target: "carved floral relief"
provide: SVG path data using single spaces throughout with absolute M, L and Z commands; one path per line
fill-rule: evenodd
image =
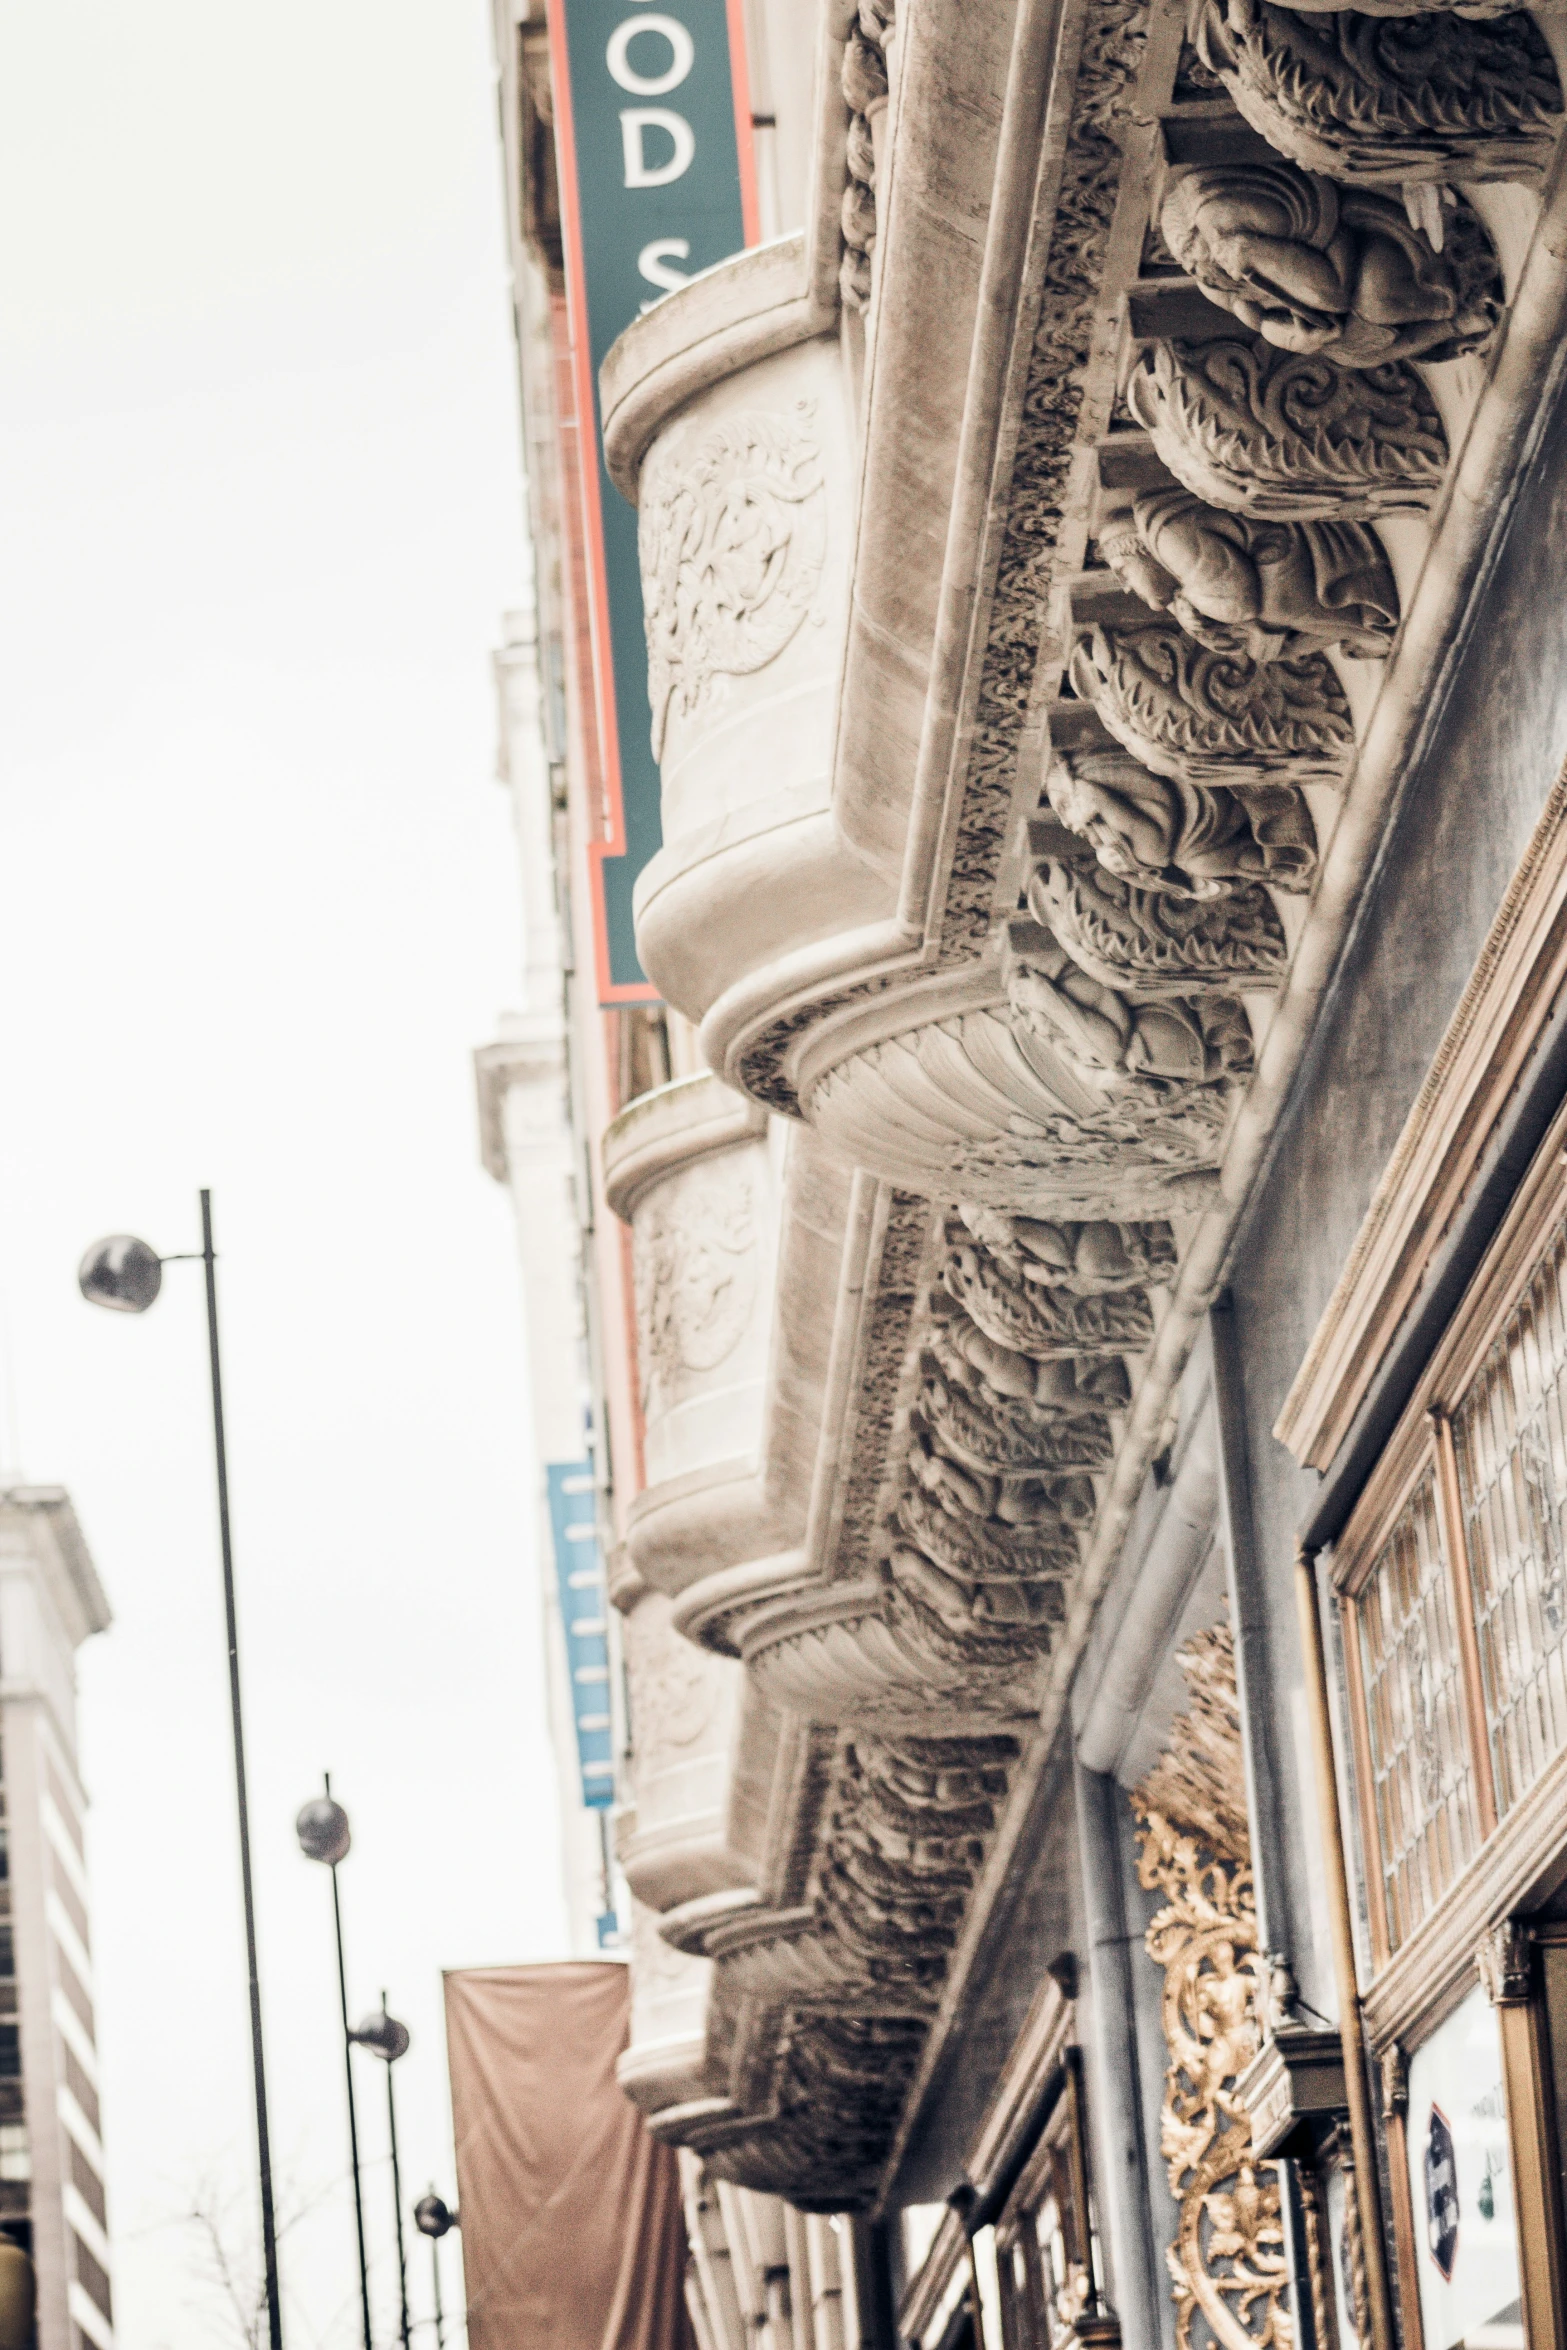
M 633 1258 L 644 1407 L 651 1418 L 675 1399 L 688 1375 L 717 1370 L 735 1351 L 750 1324 L 757 1285 L 757 1223 L 751 1175 L 740 1153 L 720 1153 L 684 1172 L 679 1182 L 656 1189 L 638 1210 L 633 1227 Z
M 1051 860 L 1036 867 L 1026 890 L 1030 909 L 1091 979 L 1138 993 L 1179 993 L 1197 987 L 1270 988 L 1283 983 L 1288 950 L 1281 921 L 1266 892 L 1256 886 L 1237 888 L 1220 899 L 1196 899 L 1161 890 L 1143 890 L 1094 866 Z
M 694 448 L 677 432 L 662 439 L 644 468 L 639 505 L 639 536 L 654 756 L 662 759 L 670 716 L 694 715 L 731 677 L 753 674 L 775 659 L 797 634 L 816 598 L 826 553 L 827 509 L 823 462 L 812 401 L 799 401 L 787 416 L 749 411 L 726 418 L 703 431 Z

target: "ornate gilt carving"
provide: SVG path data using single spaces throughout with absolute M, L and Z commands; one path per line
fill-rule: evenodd
M 1242 793 L 1222 785 L 1204 786 L 1152 772 L 1122 750 L 1054 757 L 1046 777 L 1050 805 L 1061 821 L 1093 848 L 1101 868 L 1143 891 L 1167 890 L 1197 899 L 1223 898 L 1258 882 L 1286 892 L 1309 890 L 1318 857 L 1311 814 L 1297 789 L 1286 783 L 1250 787 Z
M 1281 159 L 1275 163 L 1193 166 L 1173 172 L 1161 212 L 1161 229 L 1174 257 L 1212 300 L 1277 347 L 1301 353 L 1320 352 L 1342 368 L 1380 367 L 1400 358 L 1448 359 L 1489 345 L 1501 315 L 1504 290 L 1495 251 L 1476 215 L 1462 201 L 1443 213 L 1443 250 L 1438 253 L 1399 202 L 1372 191 L 1343 187 Z
M 1352 722 L 1342 686 L 1321 655 L 1258 664 L 1241 655 L 1213 653 L 1167 621 L 1143 627 L 1094 628 L 1074 649 L 1069 671 L 1075 693 L 1093 703 L 1102 722 L 1123 746 L 1155 772 L 1194 784 L 1237 786 L 1284 781 L 1341 784 L 1354 747 Z
M 1400 360 L 1349 371 L 1322 357 L 1276 349 L 1238 339 L 1196 344 L 1173 339 L 1151 343 L 1140 355 L 1124 394 L 1128 411 L 1149 433 L 1159 457 L 1188 490 L 1222 508 L 1282 522 L 1328 517 L 1372 519 L 1381 514 L 1429 507 L 1441 487 L 1449 455 L 1446 434 L 1431 395 L 1414 369 Z
M 1250 2126 L 1234 2084 L 1261 2044 L 1259 2012 L 1267 1993 L 1269 1963 L 1258 1948 L 1231 1634 L 1224 1624 L 1193 1639 L 1180 1658 L 1193 1704 L 1173 1726 L 1169 1748 L 1131 1795 L 1138 1826 L 1140 1883 L 1165 1899 L 1146 1931 L 1147 1950 L 1164 1971 L 1163 2018 L 1169 2056 L 1160 2143 L 1180 2212 L 1176 2242 L 1169 2250 L 1180 2350 L 1198 2350 L 1201 2323 L 1225 2350 L 1286 2349 L 1292 2338 L 1286 2303 L 1288 2277 L 1277 2173 L 1253 2159 Z
M 1562 117 L 1562 89 L 1550 50 L 1529 12 L 1521 9 L 1484 23 L 1440 11 L 1391 18 L 1354 12 L 1305 14 L 1261 0 L 1202 0 L 1193 34 L 1200 58 L 1225 86 L 1241 114 L 1279 151 L 1307 170 L 1376 187 L 1428 182 L 1540 179 L 1548 165 Z
M 724 677 L 753 674 L 781 654 L 804 622 L 820 583 L 826 545 L 827 511 L 823 468 L 812 403 L 803 401 L 788 415 L 745 412 L 712 425 L 692 449 L 677 430 L 663 439 L 644 468 L 639 505 L 639 536 L 654 756 L 662 758 L 669 718 L 690 716 L 719 689 Z
M 1030 910 L 1064 947 L 1081 970 L 1106 986 L 1146 994 L 1214 987 L 1267 989 L 1282 983 L 1287 963 L 1287 944 L 1278 914 L 1264 890 L 1254 886 L 1233 891 L 1220 900 L 1203 900 L 1135 886 L 1095 866 L 1051 861 L 1036 867 L 1026 889 Z
M 1212 650 L 1267 662 L 1337 646 L 1354 658 L 1384 658 L 1400 620 L 1397 589 L 1382 545 L 1366 524 L 1351 520 L 1280 522 L 1219 510 L 1183 487 L 1147 492 L 1100 530 L 1099 551 L 1127 588 L 1156 610 L 1168 611 L 1190 635 Z

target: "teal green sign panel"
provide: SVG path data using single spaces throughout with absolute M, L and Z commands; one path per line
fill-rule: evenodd
M 654 997 L 638 960 L 632 924 L 633 884 L 660 845 L 660 780 L 651 745 L 636 513 L 609 480 L 603 461 L 597 370 L 616 336 L 661 295 L 756 240 L 756 199 L 739 0 L 549 0 L 556 128 L 578 416 L 592 421 L 593 458 L 582 469 L 599 731 L 605 768 L 608 837 L 590 844 L 598 997 L 606 1005 Z

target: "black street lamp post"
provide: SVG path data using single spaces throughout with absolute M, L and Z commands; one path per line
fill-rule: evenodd
M 431 2241 L 436 2350 L 444 2350 L 444 2320 L 441 2291 L 439 2241 L 459 2223 L 458 2214 L 450 2209 L 432 2187 L 414 2207 L 415 2226 Z
M 409 2350 L 410 2331 L 405 2242 L 401 2197 L 393 2070 L 397 2061 L 408 2052 L 411 2037 L 406 2025 L 388 2014 L 384 1989 L 381 2010 L 361 2023 L 350 2037 L 386 2063 L 387 2073 L 388 2117 L 400 2295 L 400 2340 L 404 2350 Z
M 282 2350 L 281 2306 L 261 2016 L 235 1601 L 210 1189 L 201 1190 L 202 1250 L 161 1258 L 147 1243 L 128 1235 L 116 1235 L 96 1243 L 82 1260 L 77 1279 L 87 1301 L 121 1312 L 142 1313 L 154 1303 L 160 1291 L 164 1263 L 200 1260 L 204 1267 L 219 1523 L 228 1651 L 229 1685 L 246 1943 L 259 2180 L 270 2350 Z
M 296 1818 L 296 1835 L 304 1856 L 328 1866 L 331 1878 L 341 2022 L 343 2032 L 348 2114 L 362 2316 L 363 2350 L 373 2350 L 360 2160 L 352 2056 L 353 2035 L 349 2027 L 343 1935 L 337 1869 L 352 1847 L 347 1811 L 331 1797 L 330 1774 L 324 1774 L 324 1795 L 305 1804 Z

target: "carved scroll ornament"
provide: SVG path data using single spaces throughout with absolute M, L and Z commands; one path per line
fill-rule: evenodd
M 1199 900 L 1165 891 L 1140 889 L 1094 866 L 1050 861 L 1035 868 L 1026 889 L 1030 910 L 1067 950 L 1080 970 L 1104 984 L 1145 994 L 1180 993 L 1204 987 L 1268 989 L 1282 983 L 1288 960 L 1284 930 L 1267 892 L 1255 886 L 1231 891 L 1221 900 Z
M 981 1244 L 954 1246 L 942 1271 L 938 1306 L 959 1307 L 985 1336 L 1038 1362 L 1142 1348 L 1152 1340 L 1153 1319 L 1145 1288 L 1111 1280 L 1098 1295 L 1042 1285 L 1017 1272 L 992 1249 Z M 1171 1268 L 1160 1267 L 1167 1279 Z
M 1149 432 L 1159 457 L 1189 490 L 1220 508 L 1280 521 L 1326 517 L 1369 519 L 1387 513 L 1428 508 L 1442 486 L 1449 454 L 1446 434 L 1429 392 L 1413 368 L 1399 360 L 1349 371 L 1329 360 L 1235 339 L 1203 344 L 1166 340 L 1146 347 L 1130 377 L 1125 397 L 1129 413 Z
M 1385 658 L 1398 625 L 1400 600 L 1382 544 L 1366 524 L 1354 521 L 1273 522 L 1216 508 L 1183 487 L 1148 492 L 1100 531 L 1099 551 L 1124 584 L 1153 608 L 1168 611 L 1194 639 L 1217 652 L 1242 654 L 1262 663 L 1337 646 L 1353 658 Z
M 1317 864 L 1317 843 L 1310 812 L 1299 792 L 1289 784 L 1253 786 L 1241 793 L 1221 785 L 1200 785 L 1152 772 L 1123 751 L 1057 755 L 1047 773 L 1048 797 L 1057 817 L 1093 849 L 1099 866 L 1143 892 L 1164 891 L 1199 900 L 1226 899 L 1258 882 L 1286 892 L 1309 890 Z
M 664 437 L 643 470 L 639 506 L 639 540 L 654 756 L 662 759 L 670 716 L 691 716 L 718 689 L 723 677 L 753 674 L 777 657 L 796 635 L 816 597 L 825 557 L 827 513 L 822 457 L 812 402 L 801 401 L 790 415 L 749 412 L 726 418 L 704 431 L 693 450 L 678 431 Z
M 1106 729 L 1153 772 L 1198 785 L 1239 787 L 1255 783 L 1341 783 L 1354 748 L 1353 726 L 1343 688 L 1322 655 L 1258 664 L 1239 654 L 1212 653 L 1169 622 L 1141 627 L 1095 628 L 1075 646 L 1068 671 L 1074 692 L 1092 703 Z
M 1173 172 L 1161 212 L 1161 230 L 1173 255 L 1210 298 L 1280 349 L 1323 355 L 1345 368 L 1377 367 L 1406 358 L 1448 359 L 1489 345 L 1503 310 L 1503 287 L 1497 256 L 1479 219 L 1462 201 L 1443 213 L 1444 241 L 1440 254 L 1397 201 L 1369 190 L 1335 187 L 1331 180 L 1280 162 L 1188 167 Z
M 1287 2350 L 1293 2338 L 1287 2307 L 1288 2276 L 1277 2172 L 1253 2159 L 1250 2125 L 1235 2083 L 1260 2046 L 1270 1970 L 1258 1947 L 1231 1635 L 1224 1624 L 1196 1638 L 1180 1656 L 1192 1700 L 1192 1711 L 1175 1722 L 1168 1751 L 1131 1795 L 1138 1826 L 1140 1883 L 1165 1901 L 1147 1928 L 1146 1947 L 1164 1973 L 1162 2016 L 1169 2055 L 1160 2140 L 1179 2214 L 1176 2241 L 1168 2250 L 1180 2350 L 1200 2350 L 1207 2338 L 1229 2350 Z
M 1477 23 L 1441 11 L 1389 18 L 1353 12 L 1305 15 L 1265 0 L 1203 0 L 1195 27 L 1195 46 L 1204 64 L 1222 81 L 1240 112 L 1275 148 L 1305 169 L 1373 187 L 1470 180 L 1534 181 L 1544 175 L 1561 125 L 1563 96 L 1552 54 L 1529 12 L 1522 10 Z

